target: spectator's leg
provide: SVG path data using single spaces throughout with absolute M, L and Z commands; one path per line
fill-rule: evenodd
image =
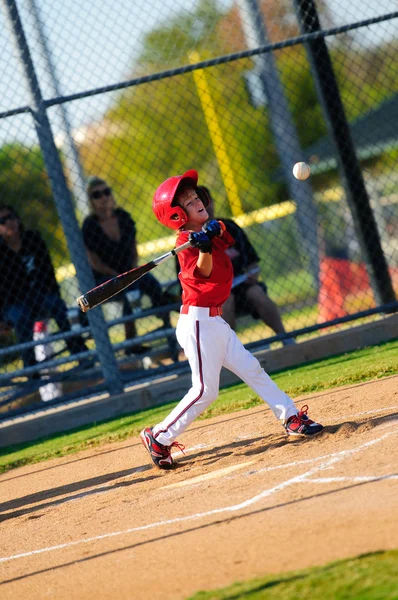
M 134 339 L 137 335 L 135 321 L 129 321 L 124 324 L 125 332 L 125 336 L 126 340 Z M 123 316 L 128 316 L 132 315 L 132 311 L 129 303 L 125 295 L 123 297 Z
M 223 317 L 226 322 L 230 325 L 231 329 L 236 330 L 236 314 L 235 297 L 232 291 L 229 297 L 224 304 L 222 308 L 223 312 Z
M 138 280 L 138 287 L 143 295 L 147 295 L 150 299 L 153 307 L 161 306 L 163 297 L 162 288 L 160 282 L 150 273 L 148 273 Z
M 125 334 L 126 341 L 134 338 L 137 336 L 136 326 L 134 321 L 129 321 L 124 324 Z
M 43 313 L 50 318 L 54 318 L 61 333 L 62 332 L 66 332 L 71 330 L 71 329 L 67 314 L 67 308 L 63 299 L 58 294 L 47 294 L 42 296 L 42 309 Z M 86 351 L 89 350 L 88 349 L 83 339 L 80 335 L 64 340 L 71 355 Z
M 12 305 L 5 308 L 3 312 L 3 318 L 12 324 L 18 343 L 22 343 L 31 342 L 33 339 L 33 327 L 35 319 L 32 313 L 27 306 L 20 304 L 16 305 Z M 35 357 L 34 348 L 30 348 L 21 352 L 21 355 L 25 368 L 37 364 Z
M 140 291 L 143 295 L 147 295 L 150 299 L 153 307 L 159 307 L 168 304 L 168 299 L 163 292 L 160 282 L 150 273 L 148 273 L 138 281 Z M 163 313 L 158 315 L 163 321 L 165 327 L 170 327 L 170 317 L 169 313 Z
M 246 289 L 246 297 L 249 304 L 252 305 L 258 314 L 261 320 L 277 334 L 286 333 L 279 311 L 276 305 L 269 297 L 262 287 L 259 285 L 252 285 Z
M 137 333 L 135 321 L 128 321 L 124 324 L 125 332 L 125 337 L 127 341 L 136 337 Z M 152 347 L 140 344 L 136 344 L 127 348 L 125 351 L 126 355 L 135 354 L 141 354 L 149 351 Z M 125 295 L 124 294 L 123 301 L 123 316 L 127 316 L 132 314 L 132 310 L 130 305 Z

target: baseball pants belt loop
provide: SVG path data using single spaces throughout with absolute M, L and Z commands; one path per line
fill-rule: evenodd
M 202 314 L 211 317 L 222 316 L 222 307 L 220 306 L 214 307 L 216 306 L 210 307 L 201 307 L 186 305 L 182 305 L 180 311 L 181 314 L 189 314 L 190 309 L 192 313 L 193 311 L 197 312 L 199 311 L 204 313 Z

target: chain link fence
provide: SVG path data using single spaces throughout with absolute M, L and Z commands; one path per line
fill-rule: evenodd
M 239 241 L 233 252 L 236 280 L 226 315 L 248 347 L 277 347 L 352 326 L 360 319 L 376 319 L 396 309 L 398 282 L 398 174 L 395 166 L 398 154 L 398 14 L 394 0 L 352 2 L 349 9 L 341 0 L 289 0 L 265 2 L 258 0 L 209 0 L 182 2 L 146 2 L 70 0 L 60 4 L 44 0 L 2 0 L 0 45 L 2 70 L 0 102 L 0 323 L 0 415 L 26 409 L 44 400 L 64 400 L 83 392 L 120 391 L 137 378 L 178 369 L 183 359 L 173 334 L 180 303 L 176 264 L 168 260 L 124 294 L 84 315 L 76 309 L 76 297 L 106 279 L 170 250 L 176 238 L 155 220 L 151 208 L 153 193 L 162 180 L 194 168 L 212 196 L 214 216 L 231 220 Z M 311 167 L 311 178 L 301 181 L 294 179 L 292 166 L 305 160 Z

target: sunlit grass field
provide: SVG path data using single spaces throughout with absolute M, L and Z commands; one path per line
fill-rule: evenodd
M 189 600 L 322 600 L 396 600 L 398 596 L 398 550 L 386 552 L 378 552 L 336 562 L 319 567 L 259 578 L 248 582 L 237 583 L 227 588 L 218 591 L 200 592 L 192 596 Z

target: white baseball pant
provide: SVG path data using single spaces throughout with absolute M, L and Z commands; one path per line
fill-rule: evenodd
M 190 306 L 188 314 L 181 314 L 176 329 L 176 336 L 189 362 L 192 373 L 192 387 L 164 421 L 153 427 L 153 434 L 161 444 L 169 445 L 218 397 L 219 391 L 220 372 L 223 366 L 238 376 L 248 385 L 268 404 L 275 415 L 282 423 L 292 416 L 297 414 L 297 410 L 291 398 L 277 386 L 263 369 L 258 361 L 242 344 L 235 333 L 221 316 L 210 317 L 208 308 Z

